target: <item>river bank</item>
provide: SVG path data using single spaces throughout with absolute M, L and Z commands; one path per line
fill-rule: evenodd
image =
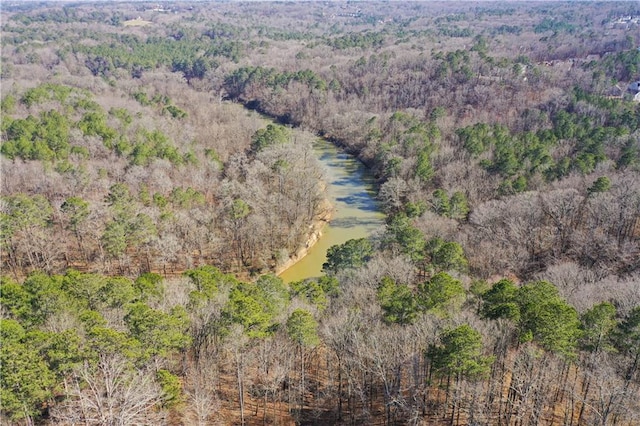
M 323 230 L 327 224 L 332 220 L 334 208 L 327 198 L 323 202 L 319 213 L 310 226 L 310 230 L 303 246 L 299 247 L 283 264 L 277 266 L 275 272 L 276 275 L 280 275 L 308 255 L 309 252 L 321 238 L 323 234 Z
M 351 239 L 368 237 L 378 228 L 384 225 L 385 216 L 382 212 L 376 199 L 375 178 L 371 170 L 372 164 L 350 149 L 343 141 L 321 131 L 314 144 L 314 150 L 326 173 L 327 198 L 320 212 L 309 227 L 308 235 L 303 245 L 275 268 L 275 274 L 288 283 L 322 275 L 322 266 L 326 261 L 327 250 L 332 246 L 342 244 Z M 274 116 L 261 109 L 259 104 L 239 101 L 244 107 L 259 114 L 266 119 L 287 126 L 294 126 L 299 123 L 291 123 L 287 117 Z
M 354 156 L 345 152 L 327 140 L 319 138 L 314 144 L 314 150 L 325 172 L 325 183 L 327 187 L 327 200 L 322 212 L 310 227 L 309 236 L 305 244 L 296 251 L 293 256 L 278 268 L 277 273 L 286 283 L 322 275 L 322 266 L 326 261 L 327 250 L 332 246 L 342 244 L 351 239 L 367 237 L 384 224 L 384 215 L 381 211 L 376 199 L 375 180 L 370 171 Z

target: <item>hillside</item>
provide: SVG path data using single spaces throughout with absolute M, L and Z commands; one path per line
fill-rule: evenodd
M 2 272 L 0 377 L 3 424 L 269 424 L 632 425 L 640 422 L 640 141 L 640 8 L 634 2 L 510 2 L 327 2 L 15 3 L 2 4 L 0 167 L 2 171 L 0 233 Z M 374 174 L 386 224 L 370 237 L 332 247 L 322 277 L 286 284 L 273 274 L 307 243 L 314 222 L 326 215 L 326 182 L 311 145 L 319 135 L 359 158 Z

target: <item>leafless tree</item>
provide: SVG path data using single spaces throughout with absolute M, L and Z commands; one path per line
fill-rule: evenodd
M 132 368 L 127 360 L 117 354 L 102 354 L 95 367 L 86 363 L 79 368 L 71 379 L 66 382 L 66 392 L 67 398 L 61 403 L 52 407 L 51 417 L 61 424 L 74 424 L 80 422 L 85 424 L 111 426 L 140 425 L 152 423 L 161 425 L 164 421 L 164 413 L 158 408 L 163 400 L 161 389 L 154 379 L 151 371 Z

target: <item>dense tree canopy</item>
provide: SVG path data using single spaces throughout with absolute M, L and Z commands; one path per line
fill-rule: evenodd
M 640 221 L 640 105 L 637 101 L 640 61 L 637 5 L 628 2 L 582 3 L 347 2 L 287 3 L 246 2 L 142 4 L 16 2 L 2 5 L 0 132 L 0 312 L 1 424 L 403 424 L 634 425 L 640 423 L 639 325 Z M 319 136 L 369 168 L 378 202 L 366 206 L 386 214 L 381 228 L 329 248 L 322 276 L 287 283 L 274 275 L 308 249 L 333 210 L 329 203 L 333 188 L 350 186 L 319 165 Z

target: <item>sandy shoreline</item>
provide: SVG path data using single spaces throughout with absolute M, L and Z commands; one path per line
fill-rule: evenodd
M 326 224 L 330 222 L 333 216 L 334 207 L 327 198 L 322 203 L 322 207 L 320 212 L 310 226 L 309 234 L 305 242 L 304 246 L 300 247 L 282 264 L 275 268 L 275 274 L 279 275 L 294 265 L 306 256 L 311 248 L 317 243 L 322 236 L 322 232 Z

